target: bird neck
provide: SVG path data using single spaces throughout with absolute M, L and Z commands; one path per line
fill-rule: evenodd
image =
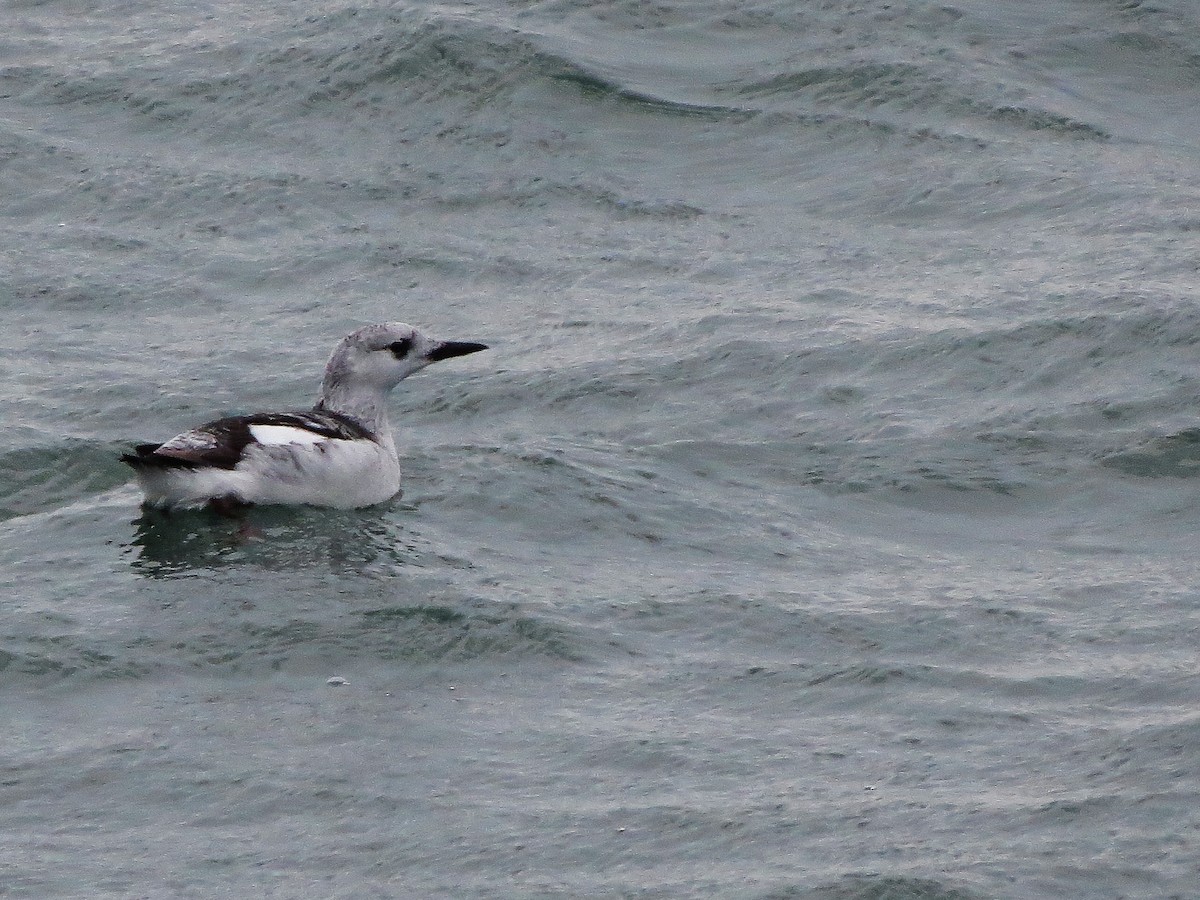
M 359 385 L 351 388 L 343 383 L 331 383 L 327 381 L 322 387 L 321 393 L 314 408 L 319 411 L 329 412 L 348 417 L 359 423 L 380 439 L 390 441 L 391 435 L 386 406 L 387 394 L 383 391 Z

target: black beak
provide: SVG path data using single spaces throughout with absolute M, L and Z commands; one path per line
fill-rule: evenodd
M 457 341 L 444 341 L 437 345 L 427 353 L 427 358 L 432 361 L 438 361 L 460 356 L 488 349 L 487 345 L 481 343 Z

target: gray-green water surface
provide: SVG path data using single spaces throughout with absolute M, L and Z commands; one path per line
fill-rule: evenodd
M 1196 897 L 1200 880 L 1197 481 L 1200 33 L 1190 3 L 785 2 L 169 3 L 4 2 L 0 53 L 0 559 L 0 895 L 15 897 L 712 897 L 821 900 Z M 242 523 L 206 513 L 144 514 L 119 453 L 219 415 L 310 404 L 328 351 L 353 326 L 398 319 L 493 348 L 405 381 L 391 403 L 405 479 L 403 499 L 359 512 L 257 509 Z

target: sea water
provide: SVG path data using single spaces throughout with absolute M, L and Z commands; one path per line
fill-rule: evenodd
M 993 3 L 982 0 L 645 0 L 457 3 L 3 0 L 0 45 L 0 803 L 0 895 L 12 897 L 570 897 L 908 899 L 1200 897 L 1199 347 L 1200 25 L 1190 1 Z M 399 320 L 492 350 L 438 365 L 397 388 L 391 407 L 405 478 L 403 498 L 369 510 L 255 509 L 244 519 L 144 512 L 120 453 L 224 414 L 309 406 L 333 343 L 364 322 Z

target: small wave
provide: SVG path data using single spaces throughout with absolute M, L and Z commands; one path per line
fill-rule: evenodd
M 760 900 L 982 900 L 981 895 L 952 887 L 938 880 L 898 876 L 885 876 L 877 874 L 847 874 L 841 881 L 812 888 L 789 888 L 772 891 L 761 896 Z
M 995 89 L 948 75 L 934 61 L 919 63 L 864 60 L 836 65 L 826 65 L 785 72 L 729 86 L 735 95 L 756 103 L 757 108 L 776 110 L 799 104 L 810 111 L 840 110 L 844 115 L 864 115 L 878 126 L 890 119 L 891 127 L 917 138 L 935 136 L 950 137 L 965 119 L 981 125 L 998 125 L 1077 139 L 1108 140 L 1111 136 L 1104 128 L 1042 108 L 1026 100 L 989 96 Z M 980 131 L 978 137 L 988 137 L 986 131 Z
M 855 667 L 835 669 L 812 676 L 807 682 L 807 686 L 813 687 L 831 684 L 849 684 L 856 685 L 863 684 L 874 687 L 879 687 L 899 681 L 909 680 L 914 677 L 900 668 L 871 666 L 855 666 Z
M 970 108 L 990 120 L 1008 126 L 1013 126 L 1032 132 L 1048 132 L 1054 135 L 1075 139 L 1105 141 L 1110 140 L 1112 136 L 1106 129 L 1065 115 L 1030 106 L 999 105 L 995 106 L 969 104 Z
M 316 77 L 321 87 L 306 98 L 309 105 L 362 97 L 371 105 L 379 104 L 383 96 L 370 96 L 371 89 L 399 90 L 411 99 L 431 100 L 471 98 L 467 108 L 480 111 L 537 81 L 569 85 L 588 101 L 627 104 L 654 114 L 718 121 L 744 121 L 757 113 L 753 110 L 675 98 L 643 86 L 636 87 L 540 45 L 537 35 L 457 17 L 447 17 L 424 22 L 414 30 L 410 23 L 389 25 L 366 40 L 339 47 L 307 51 L 290 50 L 270 58 L 270 67 L 295 68 L 297 63 Z
M 111 654 L 85 648 L 56 648 L 58 652 L 50 653 L 34 651 L 14 652 L 0 648 L 0 682 L 12 680 L 41 683 L 83 675 L 101 679 L 135 678 L 146 675 L 150 669 L 131 660 L 121 660 Z
M 1101 461 L 1104 466 L 1132 476 L 1150 478 L 1191 478 L 1200 477 L 1200 428 L 1189 428 L 1176 433 L 1152 439 L 1133 450 L 1110 454 Z
M 230 674 L 268 671 L 289 667 L 350 666 L 359 661 L 380 661 L 412 665 L 445 662 L 490 662 L 532 660 L 572 663 L 588 658 L 588 641 L 576 631 L 513 605 L 463 599 L 376 606 L 331 616 L 295 614 L 281 620 L 253 617 L 251 603 L 242 604 L 232 616 L 209 617 L 197 603 L 168 603 L 134 629 L 94 634 L 70 631 L 47 636 L 5 636 L 0 646 L 0 686 L 11 683 L 54 683 L 65 679 L 128 680 L 187 670 L 211 670 Z
M 326 619 L 296 616 L 284 622 L 254 621 L 216 631 L 193 631 L 158 649 L 177 665 L 219 669 L 238 672 L 276 668 L 313 660 L 376 660 L 414 664 L 451 661 L 496 661 L 508 659 L 546 659 L 572 663 L 585 657 L 584 642 L 569 630 L 511 605 L 453 600 L 441 603 L 429 602 L 375 606 Z
M 651 113 L 713 121 L 744 122 L 758 115 L 756 110 L 716 104 L 706 104 L 666 98 L 624 85 L 614 79 L 591 72 L 581 66 L 562 59 L 543 55 L 541 59 L 543 73 L 551 78 L 575 86 L 587 99 L 627 103 Z
M 563 627 L 521 612 L 515 607 L 490 607 L 486 610 L 420 604 L 412 606 L 384 606 L 359 613 L 360 641 L 370 647 L 373 641 L 379 644 L 378 653 L 387 658 L 430 660 L 469 660 L 535 656 L 573 662 L 585 658 L 580 640 Z
M 463 16 L 356 10 L 338 15 L 310 17 L 298 30 L 274 36 L 278 46 L 264 50 L 250 44 L 230 46 L 218 68 L 208 46 L 180 47 L 169 59 L 101 72 L 40 65 L 11 66 L 0 71 L 0 91 L 30 105 L 118 106 L 159 125 L 232 133 L 271 128 L 316 114 L 330 113 L 337 118 L 396 119 L 405 130 L 468 143 L 479 138 L 489 145 L 506 142 L 513 123 L 494 118 L 536 84 L 572 90 L 586 102 L 621 105 L 657 116 L 740 122 L 757 115 L 757 110 L 679 96 L 666 82 L 634 83 L 552 48 L 539 34 Z M 413 115 L 418 104 L 427 108 L 427 114 Z
M 46 511 L 88 496 L 108 490 L 127 480 L 127 473 L 118 461 L 118 452 L 108 445 L 74 444 L 60 447 L 15 449 L 0 455 L 0 521 Z
M 913 85 L 920 80 L 923 71 L 920 66 L 908 63 L 887 63 L 866 61 L 858 64 L 821 66 L 781 73 L 761 79 L 752 80 L 738 86 L 736 90 L 739 95 L 754 99 L 786 99 L 805 94 L 818 101 L 873 106 L 904 98 L 911 93 Z

